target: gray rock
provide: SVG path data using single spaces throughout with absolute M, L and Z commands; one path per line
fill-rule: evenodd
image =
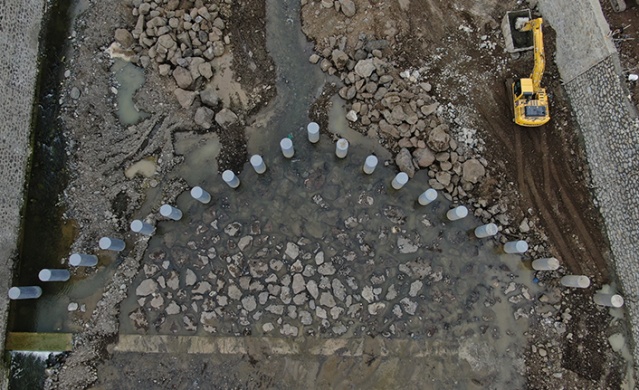
M 241 250 L 239 251 L 244 251 L 246 248 L 250 246 L 253 240 L 253 237 L 251 236 L 245 236 L 241 238 L 238 243 L 238 248 Z
M 437 109 L 439 105 L 439 103 L 434 103 L 427 105 L 423 105 L 423 106 L 419 108 L 424 116 L 428 116 L 435 112 Z
M 136 295 L 139 296 L 147 296 L 156 293 L 158 290 L 158 285 L 156 281 L 152 279 L 144 279 L 136 289 Z
M 193 79 L 190 71 L 185 68 L 179 66 L 174 69 L 172 74 L 179 88 L 186 89 L 190 88 L 191 84 L 193 83 Z
M 417 307 L 417 303 L 412 301 L 408 298 L 403 298 L 400 302 L 401 305 L 405 312 L 410 315 L 414 315 L 416 311 Z
M 177 99 L 181 107 L 186 109 L 190 108 L 194 101 L 197 94 L 196 92 L 183 90 L 183 89 L 178 88 L 173 91 L 173 92 Z
M 126 29 L 119 28 L 121 29 L 116 29 L 115 34 L 115 39 L 124 49 L 131 47 L 135 42 L 133 37 L 131 33 Z
M 202 106 L 197 109 L 194 118 L 194 122 L 199 126 L 205 129 L 209 129 L 212 127 L 214 115 L 215 115 L 214 111 L 207 107 Z
M 288 242 L 286 247 L 285 254 L 294 261 L 299 255 L 299 249 L 298 245 L 292 242 Z
M 165 49 L 169 49 L 173 48 L 177 46 L 177 44 L 171 35 L 167 34 L 166 34 L 159 37 L 157 43 L 159 46 L 165 48 Z
M 318 265 L 320 265 L 324 263 L 324 253 L 322 250 L 315 255 L 315 263 Z
M 485 169 L 483 165 L 476 159 L 473 158 L 466 161 L 462 165 L 462 179 L 467 182 L 473 183 L 477 183 L 485 174 Z
M 390 301 L 390 300 L 394 300 L 397 296 L 397 292 L 394 284 L 390 286 L 388 290 L 385 298 Z
M 406 237 L 400 235 L 397 239 L 397 246 L 402 254 L 413 253 L 417 252 L 417 251 L 419 247 Z
M 207 294 L 211 291 L 212 287 L 210 283 L 208 281 L 199 282 L 195 289 L 193 289 L 192 294 L 199 294 L 203 295 Z
M 230 284 L 227 290 L 229 298 L 235 300 L 239 300 L 242 296 L 242 291 L 234 284 Z
M 81 95 L 81 91 L 76 87 L 73 87 L 70 92 L 69 96 L 74 100 L 78 100 L 79 99 Z
M 319 306 L 316 306 L 315 311 L 316 316 L 321 319 L 326 319 L 327 317 L 327 311 L 323 308 Z
M 292 286 L 293 292 L 294 294 L 298 294 L 306 289 L 306 284 L 304 278 L 301 274 L 297 273 L 293 276 Z
M 131 320 L 136 329 L 143 330 L 147 330 L 149 326 L 149 323 L 145 313 L 144 310 L 140 307 L 129 314 L 129 317 Z
M 281 329 L 280 332 L 282 335 L 287 336 L 297 337 L 299 333 L 299 329 L 296 327 L 289 324 L 284 324 Z
M 304 325 L 308 325 L 312 324 L 312 314 L 307 311 L 301 311 L 299 312 L 299 316 L 300 322 Z
M 339 2 L 341 6 L 341 10 L 344 14 L 346 16 L 350 18 L 350 17 L 354 16 L 356 12 L 356 8 L 355 3 L 351 0 L 339 0 Z
M 335 274 L 336 270 L 333 264 L 331 263 L 324 263 L 318 267 L 318 273 L 326 276 Z
M 408 176 L 412 178 L 415 173 L 415 168 L 412 161 L 412 157 L 410 153 L 407 148 L 402 148 L 396 157 L 395 161 L 400 171 L 405 172 Z
M 419 281 L 421 280 L 417 280 L 413 282 L 410 284 L 409 296 L 413 297 L 417 296 L 417 295 L 423 286 L 423 282 Z
M 151 299 L 150 304 L 151 308 L 155 309 L 155 310 L 159 309 L 163 306 L 164 302 L 164 299 L 162 295 L 161 294 L 157 294 Z
M 347 120 L 351 122 L 356 122 L 358 119 L 357 113 L 353 110 L 351 110 L 347 113 L 346 118 Z
M 277 315 L 282 315 L 284 312 L 284 306 L 282 305 L 271 305 L 267 307 L 266 306 L 265 310 L 270 313 Z
M 171 301 L 167 306 L 165 310 L 166 314 L 169 315 L 173 315 L 178 314 L 181 312 L 181 308 L 175 301 Z
M 373 292 L 373 288 L 370 286 L 365 286 L 362 290 L 361 296 L 368 302 L 370 303 L 374 301 L 375 297 L 374 293 Z
M 364 59 L 366 60 L 362 60 L 358 61 L 354 68 L 355 73 L 359 76 L 363 78 L 367 78 L 371 76 L 372 72 L 375 71 L 376 68 L 374 64 L 372 59 Z
M 253 295 L 242 298 L 242 300 L 241 300 L 243 308 L 249 312 L 251 312 L 256 309 L 257 305 L 256 301 L 254 296 L 251 296 Z
M 436 173 L 435 177 L 437 181 L 438 182 L 444 186 L 448 186 L 450 184 L 451 180 L 451 174 L 445 171 L 441 171 Z
M 427 144 L 433 151 L 438 152 L 443 152 L 447 150 L 449 146 L 450 137 L 448 133 L 448 126 L 444 124 L 438 126 L 430 132 L 428 139 Z
M 376 302 L 368 305 L 368 311 L 370 315 L 376 315 L 380 313 L 385 309 L 386 305 L 385 303 L 381 302 Z
M 317 64 L 320 60 L 321 57 L 320 56 L 316 54 L 312 54 L 309 58 L 309 62 L 313 64 Z
M 332 284 L 333 293 L 338 300 L 343 301 L 345 300 L 346 296 L 346 292 L 345 287 L 342 282 L 338 279 L 333 279 Z
M 215 116 L 215 121 L 221 126 L 227 126 L 235 124 L 238 120 L 238 116 L 232 111 L 230 109 L 224 108 L 218 112 Z
M 229 224 L 224 228 L 224 232 L 230 236 L 233 237 L 239 232 L 242 226 L 239 222 L 234 222 Z
M 317 299 L 318 295 L 319 295 L 319 291 L 317 283 L 313 280 L 309 280 L 306 284 L 306 288 L 307 290 L 313 298 L 313 299 Z
M 209 62 L 205 62 L 198 65 L 198 72 L 204 77 L 208 80 L 212 78 L 213 76 L 213 71 L 210 63 Z
M 344 52 L 343 51 L 338 49 L 334 49 L 331 54 L 331 58 L 333 62 L 333 63 L 337 69 L 342 69 L 345 67 L 349 60 L 349 56 Z
M 335 307 L 336 303 L 333 296 L 330 292 L 322 292 L 322 293 L 319 300 L 319 304 L 330 308 Z
M 413 151 L 413 157 L 419 167 L 424 168 L 428 167 L 433 164 L 436 158 L 434 152 L 427 147 L 423 148 L 419 148 Z

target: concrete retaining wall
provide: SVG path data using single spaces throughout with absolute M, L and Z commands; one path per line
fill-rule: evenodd
M 639 362 L 639 283 L 639 230 L 637 226 L 639 219 L 639 124 L 635 108 L 628 98 L 628 93 L 624 86 L 625 76 L 621 74 L 618 55 L 608 35 L 609 28 L 604 19 L 599 3 L 595 0 L 540 0 L 539 6 L 545 19 L 557 30 L 557 63 L 577 121 L 583 136 L 594 187 L 594 193 L 604 219 L 616 270 L 629 313 L 634 344 L 633 353 L 636 367 Z
M 0 324 L 3 328 L 0 332 L 0 352 L 4 348 L 8 306 L 7 292 L 12 280 L 12 270 L 17 248 L 21 218 L 20 212 L 24 203 L 24 186 L 30 151 L 31 120 L 37 74 L 38 40 L 45 8 L 45 0 L 0 0 L 0 67 L 0 143 L 0 213 L 3 222 L 0 226 Z M 6 375 L 0 375 L 0 387 L 4 388 L 3 384 Z

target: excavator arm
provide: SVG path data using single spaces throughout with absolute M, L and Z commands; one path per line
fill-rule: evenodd
M 543 22 L 543 18 L 539 18 L 530 20 L 524 24 L 520 31 L 533 31 L 534 51 L 534 67 L 530 77 L 533 82 L 533 87 L 534 91 L 539 91 L 541 88 L 541 82 L 545 68 L 545 56 L 543 40 L 543 35 L 541 27 Z

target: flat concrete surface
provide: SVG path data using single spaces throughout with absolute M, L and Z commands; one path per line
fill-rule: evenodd
M 598 0 L 539 0 L 538 6 L 544 19 L 544 23 L 550 25 L 556 32 L 557 38 L 555 60 L 558 66 L 563 82 L 569 82 L 612 54 L 617 52 L 611 39 L 608 35 L 610 30 L 601 10 Z M 548 57 L 554 53 L 547 53 Z
M 37 75 L 38 41 L 45 5 L 45 0 L 0 0 L 0 77 L 0 85 L 3 89 L 0 95 L 0 189 L 0 214 L 3 222 L 0 226 L 0 322 L 3 330 L 0 334 L 0 346 L 4 346 L 9 301 L 6 294 L 12 281 L 12 270 L 17 248 L 21 218 L 21 212 L 24 202 L 25 179 L 30 152 L 31 121 Z M 5 387 L 4 381 L 7 376 L 0 372 L 0 387 Z
M 15 332 L 9 332 L 7 335 L 5 349 L 8 351 L 31 351 L 54 352 L 58 352 L 71 351 L 73 335 L 70 333 L 37 333 Z

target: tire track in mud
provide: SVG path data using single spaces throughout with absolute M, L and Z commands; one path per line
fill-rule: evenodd
M 585 220 L 580 211 L 584 205 L 576 206 L 579 202 L 570 195 L 572 192 L 587 191 L 585 187 L 580 186 L 576 183 L 568 160 L 563 158 L 553 159 L 553 155 L 560 156 L 567 155 L 561 135 L 563 131 L 554 131 L 552 123 L 539 128 L 521 128 L 512 123 L 506 97 L 498 94 L 494 89 L 492 104 L 479 105 L 478 110 L 491 137 L 486 138 L 488 153 L 503 156 L 515 163 L 513 168 L 506 167 L 506 177 L 510 176 L 515 180 L 518 191 L 519 207 L 524 215 L 531 206 L 537 213 L 541 225 L 548 235 L 553 252 L 570 272 L 592 275 L 600 281 L 608 279 L 607 263 L 592 230 L 602 228 L 592 222 Z M 503 114 L 502 118 L 495 116 L 495 112 Z

